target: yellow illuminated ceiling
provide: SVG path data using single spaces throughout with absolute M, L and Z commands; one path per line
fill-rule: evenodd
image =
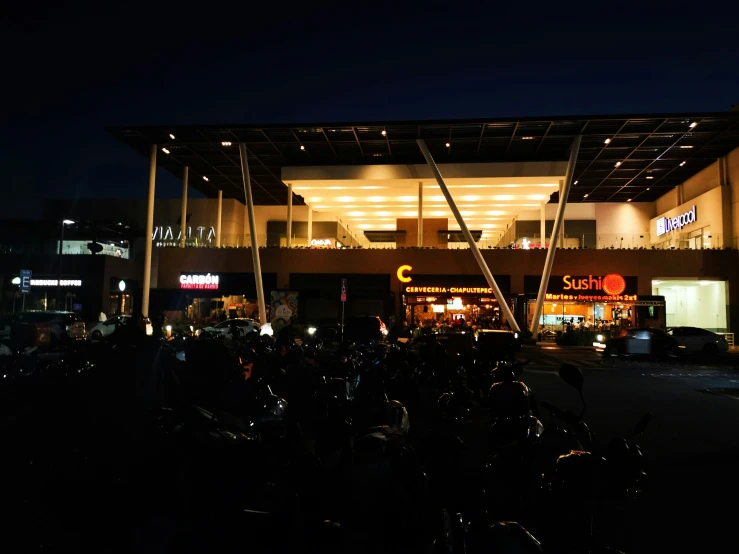
M 362 230 L 395 230 L 397 218 L 415 218 L 418 214 L 419 182 L 423 191 L 423 217 L 449 218 L 449 230 L 459 228 L 438 185 L 425 166 L 346 166 L 342 167 L 284 168 L 282 177 L 283 181 L 292 185 L 294 193 L 301 196 L 316 211 L 334 214 L 351 228 Z M 542 202 L 549 201 L 551 194 L 558 190 L 560 180 L 564 178 L 564 164 L 553 162 L 533 164 L 457 164 L 447 167 L 440 165 L 440 169 L 455 202 L 470 229 L 479 229 L 488 234 L 500 233 L 519 213 L 540 209 Z

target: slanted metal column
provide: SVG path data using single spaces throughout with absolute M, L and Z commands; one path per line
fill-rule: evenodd
M 564 219 L 564 215 L 569 192 L 572 186 L 574 171 L 582 137 L 578 135 L 574 140 L 563 186 L 560 190 L 559 201 L 555 218 L 552 235 L 550 242 L 550 247 L 547 253 L 546 259 L 536 303 L 531 327 L 531 331 L 534 336 L 538 335 L 539 319 L 541 316 L 545 295 L 552 268 L 558 240 L 559 240 Z
M 492 289 L 502 312 L 505 316 L 512 330 L 520 333 L 520 328 L 508 306 L 503 295 L 463 219 L 440 173 L 438 168 L 425 143 L 422 139 L 416 139 L 422 153 L 433 173 L 442 192 L 446 199 L 451 210 L 455 217 L 460 228 L 468 243 L 469 247 L 489 285 Z
M 313 218 L 313 211 L 311 206 L 307 204 L 308 211 L 307 234 L 307 245 L 310 247 L 313 236 L 312 232 Z
M 251 241 L 251 246 L 258 304 L 259 308 L 259 319 L 262 326 L 267 322 L 266 315 L 266 310 L 263 286 L 255 220 L 254 213 L 254 206 L 250 181 L 246 144 L 239 142 L 239 148 L 242 172 L 242 176 L 245 195 L 248 219 Z
M 417 244 L 418 248 L 423 246 L 423 218 L 422 214 L 423 204 L 423 182 L 419 182 L 418 195 L 418 237 Z
M 292 184 L 288 184 L 287 214 L 286 242 L 286 245 L 289 249 L 291 246 L 292 230 L 292 200 L 293 196 L 292 189 Z
M 540 247 L 545 249 L 546 243 L 546 202 L 542 202 L 541 207 L 540 233 L 541 238 L 540 240 L 541 244 Z
M 222 206 L 223 194 L 222 190 L 218 190 L 217 205 L 217 210 L 216 233 L 216 247 L 220 248 L 222 244 L 221 232 L 222 228 Z
M 188 177 L 189 169 L 186 165 L 183 172 L 183 189 L 182 196 L 181 219 L 181 230 L 180 247 L 184 248 L 186 243 L 187 233 L 187 217 L 188 183 Z
M 142 298 L 142 308 L 141 312 L 144 318 L 149 316 L 149 307 L 151 280 L 151 266 L 152 260 L 154 208 L 155 192 L 156 162 L 157 144 L 151 144 L 149 180 L 148 198 L 146 228 L 145 241 L 145 253 L 143 283 Z

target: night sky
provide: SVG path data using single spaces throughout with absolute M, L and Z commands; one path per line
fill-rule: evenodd
M 37 3 L 13 2 L 4 4 L 0 33 L 3 56 L 3 106 L 0 217 L 34 217 L 39 196 L 92 197 L 144 197 L 147 183 L 147 160 L 108 136 L 102 127 L 119 124 L 258 123 L 487 117 L 686 111 L 725 111 L 739 101 L 739 2 L 671 2 L 460 2 L 411 4 L 397 0 L 393 2 L 265 2 L 259 9 L 244 1 L 240 10 L 221 2 L 202 2 L 193 10 L 170 1 L 165 8 L 127 2 L 114 9 L 101 2 L 83 8 L 60 2 L 49 8 Z M 160 170 L 156 196 L 178 196 L 181 186 L 177 179 Z

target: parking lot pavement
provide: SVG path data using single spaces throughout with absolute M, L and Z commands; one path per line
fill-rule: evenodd
M 546 344 L 534 346 L 524 346 L 518 354 L 518 360 L 531 360 L 530 367 L 544 370 L 557 368 L 566 362 L 581 368 L 587 368 L 643 370 L 652 369 L 677 369 L 685 371 L 694 370 L 719 370 L 739 372 L 739 353 L 733 352 L 717 355 L 691 354 L 683 355 L 675 359 L 660 359 L 647 356 L 632 356 L 625 358 L 610 357 L 606 358 L 592 348 L 578 347 L 564 347 L 553 344 Z

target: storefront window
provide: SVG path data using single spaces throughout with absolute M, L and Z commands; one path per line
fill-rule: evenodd
M 727 332 L 727 315 L 728 305 L 727 282 L 715 280 L 653 280 L 652 284 L 653 294 L 663 296 L 665 300 L 666 320 L 667 327 L 682 326 L 689 326 L 701 328 L 716 332 Z

